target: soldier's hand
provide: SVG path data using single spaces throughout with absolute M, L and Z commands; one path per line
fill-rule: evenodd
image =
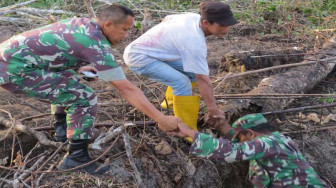
M 178 129 L 178 121 L 179 121 L 181 120 L 177 117 L 173 116 L 164 116 L 158 123 L 159 128 L 163 131 L 168 132 L 173 131 L 177 131 Z

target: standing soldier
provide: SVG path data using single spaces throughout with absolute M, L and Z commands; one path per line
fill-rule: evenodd
M 93 136 L 94 124 L 97 111 L 97 96 L 91 88 L 79 82 L 76 71 L 80 73 L 90 71 L 98 74 L 98 79 L 110 82 L 129 103 L 159 123 L 159 128 L 164 131 L 171 131 L 177 128 L 177 118 L 172 116 L 165 116 L 153 106 L 143 94 L 140 89 L 127 80 L 122 70 L 115 62 L 111 45 L 119 43 L 128 36 L 128 30 L 133 27 L 134 15 L 129 8 L 119 5 L 111 5 L 102 10 L 96 19 L 76 18 L 59 21 L 50 25 L 29 31 L 13 37 L 0 44 L 0 86 L 10 92 L 22 94 L 40 99 L 47 99 L 52 105 L 56 120 L 55 126 L 56 132 L 55 140 L 60 141 L 70 139 L 68 151 L 60 165 L 60 169 L 69 169 L 86 163 L 92 160 L 88 154 L 88 142 Z M 97 164 L 93 163 L 83 168 L 90 174 L 100 174 L 106 171 L 106 168 L 96 172 Z
M 224 138 L 217 139 L 207 134 L 195 132 L 182 123 L 177 124 L 181 132 L 174 134 L 183 137 L 188 136 L 195 139 L 190 149 L 190 153 L 200 157 L 205 157 L 211 159 L 223 159 L 228 162 L 244 161 L 249 160 L 249 176 L 250 180 L 255 187 L 316 187 L 320 188 L 328 186 L 316 173 L 300 152 L 297 146 L 292 139 L 276 131 L 272 132 L 272 125 L 268 123 L 262 114 L 251 114 L 240 118 L 233 123 L 232 127 L 225 121 L 213 123 L 213 126 L 224 134 Z
M 230 9 L 229 5 L 219 2 L 203 2 L 200 6 L 201 15 L 193 13 L 180 14 L 167 16 L 161 23 L 152 28 L 144 34 L 127 46 L 124 53 L 124 59 L 131 71 L 148 78 L 162 83 L 168 86 L 166 93 L 166 100 L 161 103 L 162 108 L 172 108 L 176 117 L 178 117 L 192 129 L 197 131 L 197 123 L 199 104 L 199 96 L 192 96 L 192 88 L 197 83 L 200 93 L 204 100 L 207 107 L 207 111 L 210 116 L 224 114 L 219 109 L 214 98 L 212 85 L 209 76 L 209 71 L 206 58 L 207 54 L 206 37 L 212 35 L 222 37 L 229 32 L 229 27 L 237 23 Z

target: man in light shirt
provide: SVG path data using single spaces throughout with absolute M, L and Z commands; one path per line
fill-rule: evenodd
M 160 104 L 164 108 L 170 108 L 174 110 L 174 114 L 178 117 L 193 130 L 197 130 L 197 121 L 199 106 L 199 96 L 192 95 L 192 88 L 197 84 L 201 95 L 207 106 L 207 114 L 211 117 L 216 115 L 224 114 L 218 107 L 214 98 L 212 85 L 209 76 L 209 70 L 206 58 L 207 54 L 206 37 L 212 35 L 222 37 L 228 33 L 231 26 L 237 23 L 228 5 L 221 2 L 210 2 L 204 2 L 200 4 L 200 14 L 191 13 L 172 15 L 166 16 L 161 23 L 152 28 L 144 34 L 127 46 L 124 53 L 124 59 L 131 71 L 155 81 L 160 82 L 168 86 L 165 100 Z

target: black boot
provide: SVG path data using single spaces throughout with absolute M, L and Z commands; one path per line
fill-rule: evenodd
M 93 161 L 92 160 L 88 153 L 88 146 L 89 140 L 70 140 L 68 150 L 68 152 L 63 159 L 59 167 L 61 170 L 69 169 L 85 164 L 91 161 Z M 86 171 L 88 173 L 92 175 L 99 175 L 103 174 L 107 171 L 109 170 L 109 166 L 105 166 L 99 169 L 99 165 L 95 162 L 76 170 Z
M 53 123 L 54 129 L 55 127 L 55 131 L 54 140 L 57 142 L 65 142 L 67 140 L 66 133 L 67 126 L 66 119 L 66 114 L 56 114 L 54 115 L 55 121 Z

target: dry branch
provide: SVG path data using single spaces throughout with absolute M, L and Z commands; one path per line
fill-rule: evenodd
M 11 126 L 13 130 L 19 132 L 34 136 L 41 144 L 51 146 L 59 148 L 58 147 L 63 144 L 62 143 L 50 141 L 43 133 L 36 131 L 35 130 L 24 125 L 20 122 L 17 121 L 14 123 L 2 116 L 0 116 L 0 125 L 2 125 L 8 128 L 11 128 Z
M 20 8 L 16 10 L 20 11 L 39 15 L 40 14 L 59 14 L 74 15 L 74 13 L 72 12 L 70 12 L 62 10 L 49 10 L 45 9 L 29 8 Z
M 38 174 L 51 173 L 60 173 L 72 171 L 82 168 L 99 160 L 102 156 L 106 155 L 106 153 L 110 151 L 113 146 L 114 148 L 114 145 L 118 139 L 116 139 L 99 157 L 89 162 L 76 167 L 69 169 L 63 170 L 49 171 L 51 170 L 43 171 L 37 171 L 31 172 L 27 170 L 23 170 L 15 169 L 3 166 L 0 165 L 1 170 L 2 169 L 19 172 L 24 173 L 31 173 L 31 177 L 25 180 L 25 181 L 29 181 L 31 180 L 33 187 L 34 181 L 34 176 Z M 29 187 L 24 181 L 20 181 L 24 184 Z M 12 180 L 11 182 L 10 180 L 9 183 L 13 184 Z M 18 181 L 19 180 L 15 180 L 14 183 Z
M 145 187 L 143 183 L 143 181 L 139 172 L 135 164 L 132 154 L 132 149 L 131 147 L 128 133 L 124 130 L 123 136 L 124 140 L 126 153 L 128 157 L 130 163 L 132 167 L 135 174 L 136 179 L 138 183 L 138 186 L 141 188 Z
M 41 165 L 40 166 L 36 171 L 38 172 L 43 171 L 43 169 L 49 162 L 50 161 L 60 152 L 64 145 L 65 146 L 67 143 L 68 145 L 68 139 L 66 142 L 62 143 L 60 147 L 58 147 L 56 151 Z M 31 177 L 30 177 L 26 179 L 25 182 L 27 182 L 31 180 Z
M 29 18 L 36 21 L 41 21 L 42 22 L 47 21 L 45 20 L 47 19 L 43 18 L 29 14 L 24 12 L 18 11 L 17 10 L 16 14 Z
M 97 1 L 108 4 L 117 3 L 121 0 L 97 0 Z
M 44 113 L 45 111 L 40 109 L 29 103 L 24 100 L 18 98 L 14 96 L 11 96 L 11 102 L 12 100 L 15 104 L 16 102 L 18 103 L 29 107 L 41 113 Z
M 97 123 L 96 122 L 95 127 L 100 127 L 117 126 L 121 126 L 125 123 L 121 122 L 114 122 L 112 123 Z M 154 125 L 157 123 L 154 121 L 136 121 L 132 122 L 132 124 L 137 125 L 144 125 L 148 126 L 150 125 Z M 35 131 L 39 131 L 52 130 L 55 128 L 51 126 L 44 126 L 42 127 L 38 127 L 34 128 Z
M 0 21 L 6 22 L 10 22 L 20 24 L 28 24 L 32 22 L 33 22 L 33 20 L 25 18 L 21 18 L 7 17 L 0 17 Z
M 70 12 L 62 10 L 48 10 L 44 9 L 30 8 L 19 8 L 17 9 L 1 11 L 0 14 L 1 15 L 5 15 L 10 13 L 19 12 L 23 12 L 37 15 L 46 14 L 61 14 L 74 15 L 74 13 L 72 12 Z
M 170 14 L 179 14 L 188 12 L 192 12 L 197 13 L 198 10 L 194 9 L 186 10 L 182 11 L 174 10 L 160 10 L 152 9 L 148 9 L 148 11 L 153 12 L 165 13 Z M 136 11 L 143 11 L 146 9 L 144 8 L 136 8 L 132 10 Z
M 269 93 L 261 94 L 249 94 L 243 93 L 245 94 L 231 94 L 219 95 L 215 95 L 215 98 L 218 99 L 291 99 L 304 98 L 319 99 L 327 97 L 332 99 L 336 98 L 336 95 L 334 94 L 267 94 Z
M 286 109 L 287 110 L 273 111 L 261 113 L 264 115 L 279 114 L 282 113 L 294 112 L 301 111 L 308 109 L 316 109 L 327 108 L 336 106 L 336 103 L 330 103 L 332 104 L 319 105 L 309 106 L 305 106 L 296 108 Z
M 49 113 L 42 113 L 44 114 L 40 114 L 32 116 L 26 117 L 18 120 L 22 122 L 23 121 L 32 119 L 36 118 L 40 118 L 45 116 L 49 116 L 53 114 Z
M 68 144 L 68 139 L 66 142 L 62 143 L 60 147 L 58 147 L 56 151 L 38 168 L 37 172 L 38 171 L 42 171 L 43 169 L 49 162 L 50 161 L 59 153 L 66 144 Z
M 92 7 L 92 0 L 84 0 L 84 2 L 88 11 L 89 17 L 91 18 L 95 18 L 96 16 L 96 15 Z
M 40 177 L 37 179 L 35 185 L 36 183 L 36 187 L 39 187 L 40 182 L 44 177 L 46 174 L 47 173 L 42 173 Z M 48 172 L 51 172 L 55 167 L 58 163 L 56 163 L 52 164 L 48 169 Z
M 230 94 L 218 95 L 214 95 L 216 99 L 234 98 L 247 97 L 262 97 L 266 96 L 279 97 L 291 97 L 295 98 L 304 97 L 330 97 L 332 98 L 336 97 L 336 95 L 334 94 L 297 94 L 279 93 L 268 93 L 250 94 L 243 93 L 239 94 Z
M 305 133 L 314 132 L 318 131 L 329 130 L 336 129 L 336 126 L 330 126 L 328 127 L 324 127 L 312 129 L 306 130 L 293 131 L 285 132 L 281 132 L 284 134 L 290 134 Z
M 11 186 L 16 188 L 17 187 L 18 187 L 16 182 L 14 181 L 16 180 L 11 181 L 13 180 L 8 180 L 4 178 L 0 178 L 0 181 L 4 182 L 9 185 L 11 185 Z
M 104 144 L 112 140 L 115 136 L 119 135 L 124 131 L 126 127 L 125 126 L 122 126 L 118 127 L 119 128 L 109 130 L 107 133 L 102 134 L 96 139 L 94 143 L 90 145 L 90 148 L 100 150 L 102 149 L 101 144 Z
M 46 156 L 43 156 L 39 158 L 34 164 L 34 165 L 31 166 L 31 167 L 27 170 L 31 172 L 35 171 L 42 162 Z M 22 174 L 18 179 L 20 180 L 24 180 L 29 174 L 30 173 L 26 172 Z
M 26 156 L 23 162 L 23 166 L 21 168 L 22 170 L 25 169 L 28 162 L 27 162 L 29 158 L 32 154 L 35 149 L 40 146 L 40 143 L 38 143 L 33 147 L 35 148 L 32 148 L 28 154 Z M 14 177 L 14 179 L 18 179 L 19 173 L 20 172 L 15 172 Z
M 3 10 L 5 11 L 1 11 L 0 14 L 1 15 L 5 15 L 13 13 L 14 13 L 18 10 Z

